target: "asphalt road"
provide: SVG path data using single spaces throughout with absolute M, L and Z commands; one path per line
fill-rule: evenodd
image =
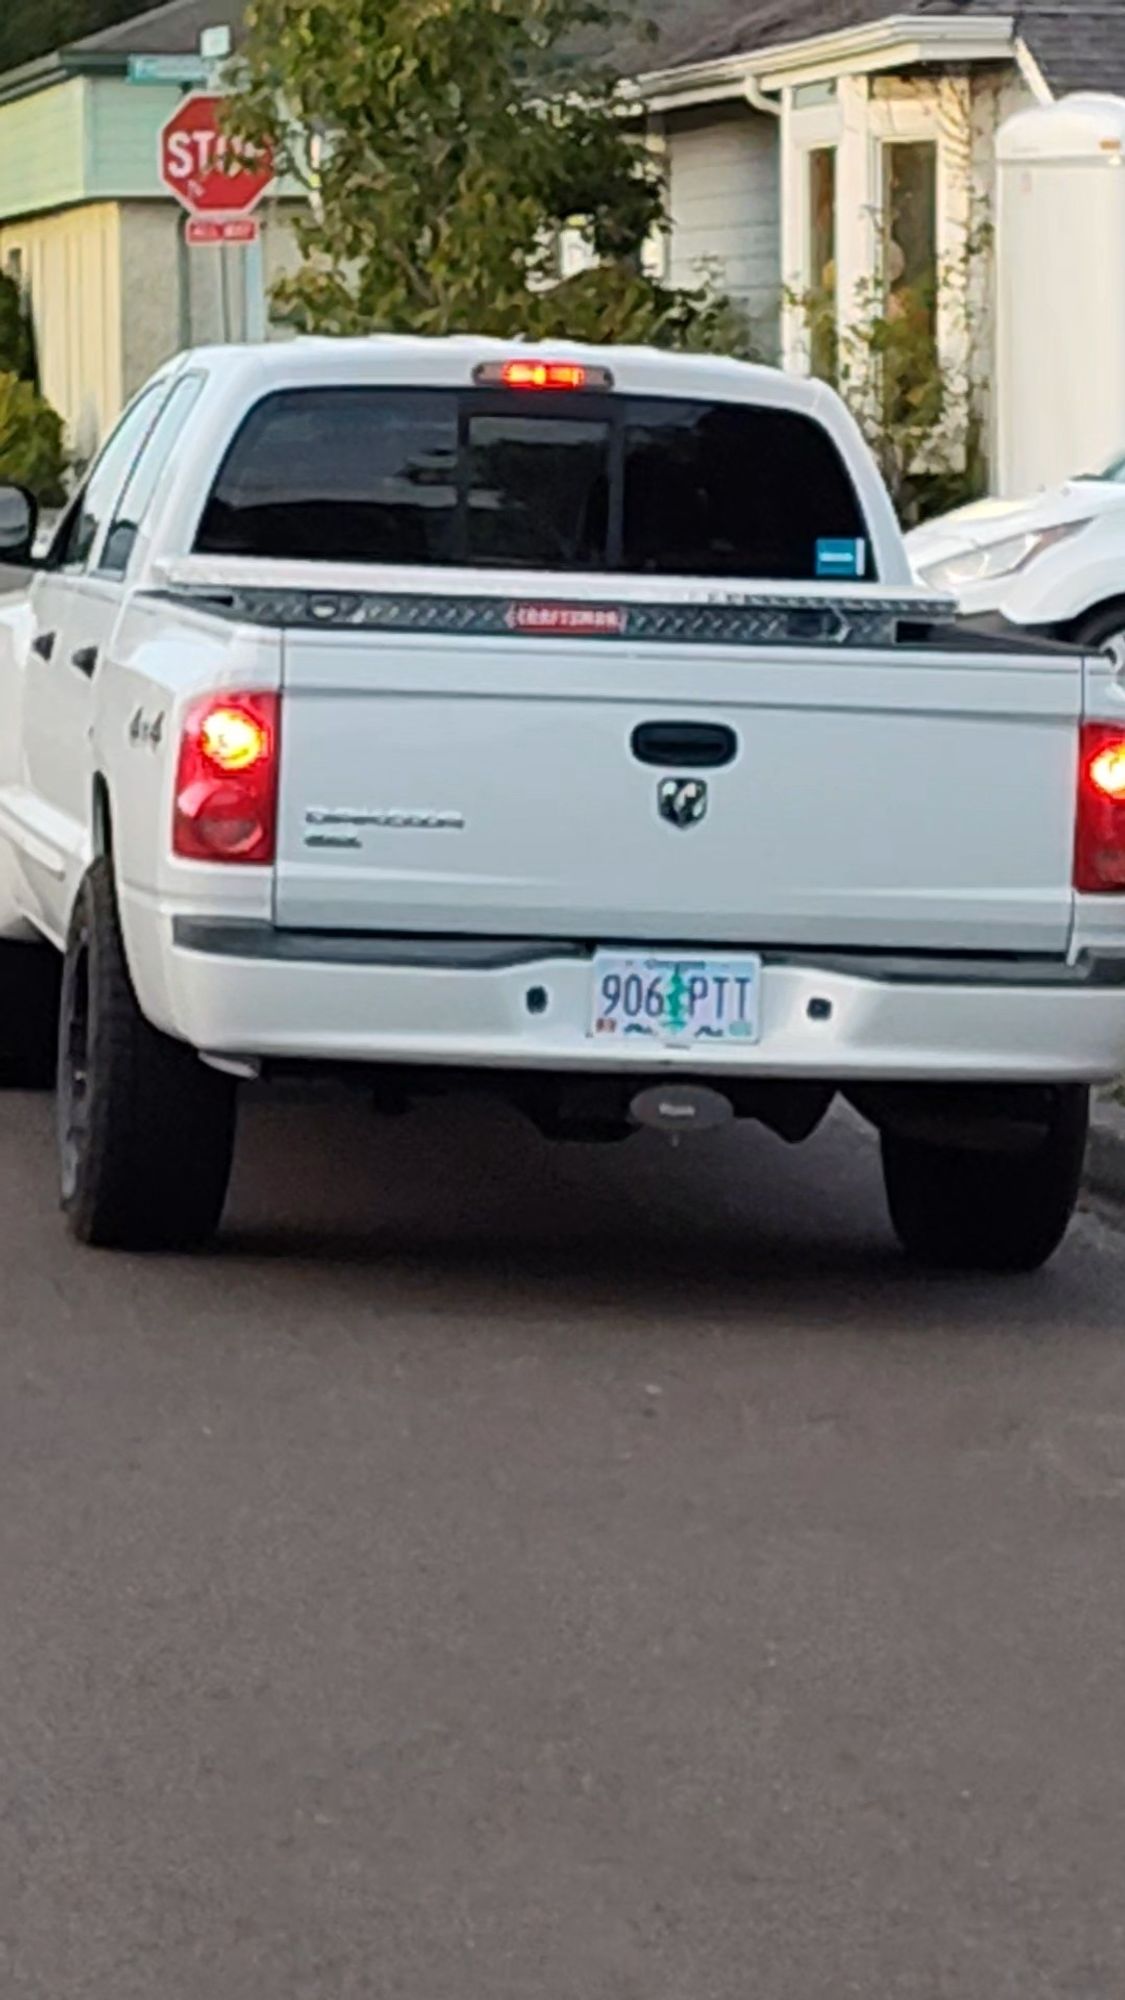
M 1091 1214 L 1048 1275 L 1015 1285 L 922 1281 L 898 1263 L 885 1226 L 872 1145 L 840 1124 L 798 1154 L 746 1131 L 673 1154 L 652 1138 L 609 1152 L 553 1151 L 513 1121 L 475 1109 L 382 1125 L 351 1107 L 261 1106 L 248 1115 L 230 1229 L 221 1253 L 196 1262 L 98 1258 L 69 1247 L 53 1214 L 49 1105 L 0 1101 L 0 1992 L 5 2000 L 899 2000 L 1114 2000 L 1125 1990 L 1125 1560 L 1125 1237 Z

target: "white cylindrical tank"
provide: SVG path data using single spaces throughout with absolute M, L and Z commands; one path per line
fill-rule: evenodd
M 1003 495 L 1022 495 L 1097 468 L 1125 450 L 1125 99 L 1090 93 L 1017 113 L 998 133 L 996 443 L 995 485 Z

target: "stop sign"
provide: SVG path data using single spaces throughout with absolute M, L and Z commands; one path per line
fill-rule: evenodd
M 272 150 L 234 138 L 220 128 L 220 109 L 224 100 L 217 95 L 197 94 L 186 98 L 160 132 L 159 169 L 162 182 L 190 213 L 197 216 L 247 214 L 257 206 L 273 182 L 275 169 Z

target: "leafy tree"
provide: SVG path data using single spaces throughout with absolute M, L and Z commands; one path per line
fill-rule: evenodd
M 62 420 L 41 395 L 34 321 L 28 296 L 10 275 L 0 273 L 0 483 L 24 484 L 44 505 L 53 506 L 62 502 L 67 464 Z
M 61 505 L 65 497 L 64 477 L 66 466 L 62 420 L 33 385 L 10 372 L 0 374 L 0 483 L 20 484 L 35 494 L 40 503 L 49 506 Z
M 303 265 L 275 288 L 277 314 L 303 330 L 344 334 L 380 330 L 439 334 L 462 331 L 746 348 L 747 327 L 706 285 L 690 293 L 656 284 L 642 269 L 642 246 L 665 220 L 662 175 L 638 125 L 625 114 L 613 72 L 579 52 L 615 28 L 618 16 L 605 0 L 253 0 L 229 123 L 246 142 L 273 142 L 282 168 L 306 181 L 313 199 L 296 224 Z M 559 233 L 578 218 L 598 263 L 560 285 L 557 258 Z

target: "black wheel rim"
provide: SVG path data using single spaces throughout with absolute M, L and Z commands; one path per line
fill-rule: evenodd
M 90 991 L 88 946 L 84 940 L 74 951 L 67 966 L 62 997 L 58 1091 L 58 1119 L 63 1201 L 70 1202 L 77 1191 L 88 1135 L 90 1092 Z

